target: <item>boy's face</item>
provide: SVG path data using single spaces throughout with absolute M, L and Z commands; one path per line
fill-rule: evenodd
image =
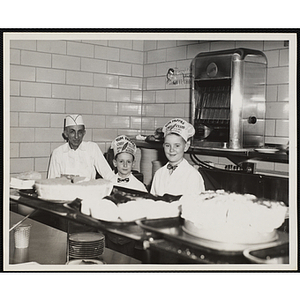
M 123 177 L 127 177 L 131 172 L 134 164 L 134 160 L 132 155 L 128 153 L 122 152 L 123 153 L 119 153 L 115 159 L 113 161 L 114 166 L 117 168 L 118 172 L 119 175 Z
M 185 142 L 185 141 L 182 137 L 176 134 L 170 134 L 165 137 L 164 142 L 164 148 L 165 154 L 170 163 L 175 165 L 181 161 L 183 157 L 185 152 L 188 150 L 190 142 Z

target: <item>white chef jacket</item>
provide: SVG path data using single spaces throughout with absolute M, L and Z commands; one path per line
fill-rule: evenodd
M 147 192 L 147 190 L 144 184 L 139 180 L 131 173 L 129 177 L 128 176 L 129 180 L 128 182 L 123 181 L 118 183 L 118 178 L 120 178 L 121 177 L 117 175 L 119 174 L 115 174 L 114 179 L 113 177 L 112 181 L 115 186 L 120 186 L 126 188 L 135 190 L 145 192 Z
M 103 178 L 107 180 L 111 180 L 114 175 L 114 173 L 105 159 L 101 150 L 96 143 L 92 142 L 86 142 L 82 141 L 82 142 L 76 150 L 72 150 L 67 142 L 54 150 L 51 156 L 48 172 L 48 178 L 52 178 L 59 177 L 63 174 L 73 175 L 77 175 L 91 179 L 95 179 L 96 175 L 96 169 Z
M 175 195 L 198 194 L 205 190 L 203 178 L 202 177 L 198 170 L 191 166 L 185 158 L 178 165 L 178 166 L 171 174 L 167 168 L 168 163 L 156 171 L 153 180 L 151 188 L 151 194 L 158 196 L 162 196 L 165 194 Z

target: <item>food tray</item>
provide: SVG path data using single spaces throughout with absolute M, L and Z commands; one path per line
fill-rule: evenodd
M 289 262 L 289 244 L 286 242 L 282 242 L 273 243 L 273 244 L 266 248 L 261 248 L 263 247 L 245 249 L 243 252 L 244 256 L 251 262 L 253 263 L 264 264 L 288 264 Z
M 255 245 L 243 244 L 236 244 L 220 242 L 199 238 L 189 234 L 183 230 L 183 219 L 179 217 L 178 218 L 174 218 L 154 220 L 140 220 L 136 222 L 139 226 L 148 231 L 153 232 L 166 239 L 175 242 L 179 244 L 183 244 L 197 249 L 204 250 L 211 252 L 228 255 L 241 255 L 245 249 L 255 246 Z M 277 232 L 279 240 L 288 240 L 288 235 L 282 232 Z M 271 243 L 262 243 L 256 245 L 264 248 L 268 247 Z

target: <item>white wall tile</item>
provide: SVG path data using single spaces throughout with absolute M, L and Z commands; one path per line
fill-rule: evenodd
M 79 99 L 79 86 L 63 85 L 59 85 L 53 84 L 52 87 L 52 98 L 60 98 L 75 99 Z
M 106 90 L 105 88 L 97 87 L 80 87 L 80 99 L 90 100 L 101 101 L 105 101 L 106 99 Z
M 82 85 L 88 86 L 92 86 L 93 84 L 93 75 L 92 73 L 73 71 L 67 71 L 66 74 L 66 83 L 69 84 L 81 86 Z
M 143 52 L 139 51 L 128 50 L 124 49 L 120 49 L 120 61 L 130 63 L 143 64 Z
M 82 100 L 66 100 L 66 113 L 73 114 L 79 114 L 77 113 L 86 114 L 91 114 L 93 113 L 92 109 L 93 105 L 93 102 L 92 101 Z
M 34 112 L 35 110 L 35 100 L 34 98 L 24 97 L 11 97 L 10 100 L 10 111 L 24 112 Z
M 34 140 L 34 128 L 20 128 L 22 127 L 17 128 L 11 127 L 10 130 L 10 142 L 33 142 Z
M 10 47 L 15 49 L 32 50 L 36 50 L 36 41 L 34 40 L 11 40 L 10 43 Z
M 33 128 L 40 127 L 49 127 L 50 125 L 50 116 L 49 114 L 39 113 L 29 113 L 23 112 L 19 114 L 19 123 L 20 127 L 35 127 Z
M 147 54 L 147 63 L 149 64 L 154 63 L 158 63 L 165 62 L 166 60 L 167 54 L 166 49 L 159 49 L 161 50 L 157 50 L 149 51 Z
M 109 61 L 108 64 L 108 73 L 112 74 L 121 75 L 126 75 L 130 76 L 131 74 L 131 64 L 128 63 L 118 62 Z
M 37 40 L 37 51 L 50 53 L 61 54 L 66 54 L 67 43 L 66 41 L 52 40 Z
M 93 102 L 93 112 L 94 114 L 103 115 L 117 115 L 118 111 L 118 103 L 104 102 L 100 102 L 96 101 L 98 102 Z
M 67 70 L 80 70 L 80 57 L 76 57 L 64 55 L 52 55 L 52 68 L 62 69 Z
M 110 47 L 121 48 L 128 49 L 132 49 L 133 45 L 133 41 L 131 40 L 110 40 L 109 39 L 108 44 Z
M 95 58 L 97 58 L 107 60 L 119 61 L 119 52 L 120 50 L 116 48 L 100 46 L 95 46 Z
M 89 44 L 67 41 L 67 55 L 70 55 L 84 57 L 94 57 L 94 46 Z
M 13 175 L 14 172 L 15 174 L 19 173 L 26 172 L 34 170 L 34 158 L 15 158 L 10 160 L 10 171 Z
M 167 56 L 166 60 L 169 61 L 175 61 L 179 60 L 186 59 L 187 51 L 187 47 L 185 46 L 181 46 L 183 47 L 169 48 L 167 50 Z
M 41 97 L 51 97 L 51 85 L 46 83 L 42 83 L 26 82 L 22 81 L 21 84 L 21 96 Z
M 15 49 L 11 49 L 10 52 L 10 63 L 13 64 L 20 64 L 21 59 L 20 54 L 20 50 Z
M 21 64 L 24 65 L 36 66 L 47 67 L 51 67 L 51 54 L 46 53 L 42 53 L 30 51 L 24 51 L 21 51 Z
M 37 68 L 36 71 L 36 81 L 42 82 L 55 83 L 65 83 L 66 79 L 66 73 L 64 70 L 60 70 L 45 68 Z
M 122 89 L 140 90 L 142 90 L 142 78 L 132 77 L 127 77 L 119 76 L 119 88 Z
M 50 153 L 51 155 L 50 148 L 50 143 L 21 143 L 20 146 L 20 157 L 49 157 Z
M 120 102 L 130 102 L 130 91 L 128 90 L 110 89 L 108 89 L 107 92 L 107 101 Z
M 87 58 L 82 57 L 80 61 L 80 66 L 81 71 L 85 71 L 97 73 L 106 73 L 107 69 L 107 62 L 104 60 L 97 59 Z
M 35 69 L 34 67 L 30 67 L 18 65 L 11 65 L 10 70 L 10 78 L 13 80 L 18 80 L 23 81 L 21 80 L 30 81 L 35 81 Z
M 16 96 L 20 95 L 20 82 L 11 80 L 10 83 L 10 95 L 12 96 Z
M 106 74 L 94 74 L 94 86 L 104 87 L 111 88 L 117 88 L 118 86 L 118 76 L 114 75 Z
M 35 128 L 34 135 L 34 141 L 37 142 L 47 142 L 54 143 L 56 142 L 62 144 L 64 143 L 64 140 L 62 136 L 62 134 L 63 130 L 61 126 L 60 128 Z
M 41 112 L 56 113 L 54 112 L 60 113 L 64 113 L 65 109 L 65 100 L 61 99 L 43 98 L 36 98 L 36 110 L 37 112 Z

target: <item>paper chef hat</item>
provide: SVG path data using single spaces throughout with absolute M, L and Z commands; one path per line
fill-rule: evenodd
M 112 148 L 114 153 L 114 157 L 116 157 L 116 155 L 123 152 L 132 154 L 134 157 L 136 152 L 136 147 L 135 143 L 131 141 L 128 137 L 124 135 L 120 135 L 112 141 L 111 148 Z
M 189 123 L 182 119 L 178 118 L 171 120 L 164 125 L 162 130 L 164 134 L 164 137 L 171 133 L 175 133 L 179 135 L 186 141 L 195 134 L 195 130 L 193 126 Z
M 83 119 L 81 115 L 77 114 L 73 114 L 75 115 L 69 115 L 65 117 L 64 122 L 64 127 L 78 125 L 84 125 Z

